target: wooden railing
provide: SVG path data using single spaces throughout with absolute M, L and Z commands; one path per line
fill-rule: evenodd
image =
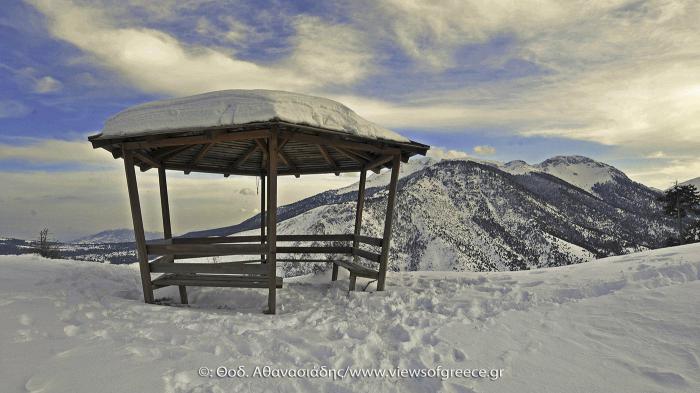
M 249 236 L 237 236 L 180 238 L 153 240 L 146 242 L 147 251 L 149 255 L 162 256 L 151 262 L 152 272 L 164 272 L 173 269 L 171 262 L 177 259 L 183 259 L 201 257 L 236 255 L 266 255 L 268 246 L 263 242 L 264 238 L 258 235 Z M 326 234 L 322 235 L 277 235 L 276 254 L 333 254 L 358 256 L 373 262 L 379 262 L 381 258 L 380 254 L 362 249 L 358 246 L 362 244 L 380 248 L 384 239 L 361 235 L 345 234 Z M 358 244 L 354 247 L 350 244 L 341 246 L 335 245 L 300 245 L 288 246 L 279 244 L 287 242 L 345 242 Z M 300 259 L 278 258 L 279 262 L 322 262 L 325 260 L 313 259 Z M 210 270 L 229 269 L 226 267 L 217 265 L 235 266 L 224 263 L 218 263 Z M 209 264 L 198 263 L 190 269 L 195 270 L 200 266 L 205 266 Z M 179 268 L 177 272 L 186 272 Z M 188 265 L 179 262 L 178 265 Z

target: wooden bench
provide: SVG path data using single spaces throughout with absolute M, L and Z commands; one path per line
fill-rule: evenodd
M 366 267 L 348 260 L 334 260 L 333 263 L 336 266 L 340 266 L 346 269 L 350 272 L 350 279 L 349 290 L 351 291 L 355 290 L 356 282 L 356 277 L 361 277 L 373 279 L 378 279 L 379 275 L 379 272 Z M 337 278 L 337 267 L 336 267 L 333 272 L 334 275 L 332 279 L 334 282 Z
M 219 287 L 265 288 L 268 288 L 268 276 L 262 275 L 228 275 L 206 274 L 165 274 L 151 281 L 154 288 L 160 288 L 173 285 L 176 286 L 196 286 Z M 283 284 L 283 277 L 276 277 L 276 288 L 282 288 Z

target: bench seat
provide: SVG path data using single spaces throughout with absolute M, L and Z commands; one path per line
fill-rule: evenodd
M 268 276 L 262 275 L 228 275 L 206 274 L 165 274 L 152 281 L 154 289 L 173 285 L 180 286 L 196 286 L 219 287 L 263 288 L 268 288 Z M 283 284 L 283 277 L 276 277 L 276 288 L 282 288 Z

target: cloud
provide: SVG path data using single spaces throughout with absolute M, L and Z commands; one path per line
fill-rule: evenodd
M 15 160 L 32 164 L 77 164 L 84 167 L 103 168 L 113 168 L 117 165 L 111 155 L 107 154 L 102 150 L 93 149 L 91 145 L 85 140 L 69 140 L 26 138 L 12 138 L 14 143 L 10 143 L 4 142 L 0 143 L 0 161 L 5 160 Z
M 20 102 L 15 100 L 5 99 L 0 99 L 0 119 L 5 118 L 13 118 L 22 117 L 26 115 L 30 112 L 30 108 Z
M 257 194 L 257 192 L 251 188 L 247 188 L 247 187 L 239 190 L 239 194 L 248 196 Z
M 666 154 L 662 151 L 656 151 L 646 155 L 645 158 L 657 159 L 666 158 Z
M 470 157 L 467 152 L 456 150 L 452 150 L 441 147 L 431 147 L 426 156 L 440 160 L 445 159 L 465 159 Z
M 45 76 L 35 80 L 34 87 L 34 91 L 41 94 L 52 93 L 61 90 L 62 86 L 62 83 L 50 76 Z
M 299 35 L 293 39 L 295 50 L 290 57 L 272 64 L 259 64 L 238 58 L 220 49 L 183 43 L 174 36 L 163 31 L 145 27 L 120 26 L 118 20 L 112 18 L 102 9 L 68 1 L 30 0 L 32 4 L 47 17 L 49 31 L 53 36 L 75 45 L 100 64 L 118 73 L 133 85 L 147 92 L 152 92 L 179 95 L 231 88 L 258 88 L 309 91 L 329 83 L 346 83 L 355 80 L 364 73 L 350 67 L 369 60 L 355 31 L 348 27 L 329 25 L 313 19 L 301 18 L 295 25 Z M 199 30 L 206 31 L 209 27 L 204 23 Z
M 492 155 L 496 153 L 496 149 L 494 147 L 486 145 L 478 145 L 473 148 L 474 153 L 481 155 Z

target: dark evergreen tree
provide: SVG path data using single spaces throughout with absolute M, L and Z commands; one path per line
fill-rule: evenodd
M 678 237 L 680 244 L 685 244 L 684 223 L 684 219 L 690 215 L 697 215 L 700 211 L 700 194 L 694 185 L 679 185 L 676 181 L 676 184 L 665 192 L 659 199 L 664 205 L 664 213 L 676 220 L 678 233 Z

